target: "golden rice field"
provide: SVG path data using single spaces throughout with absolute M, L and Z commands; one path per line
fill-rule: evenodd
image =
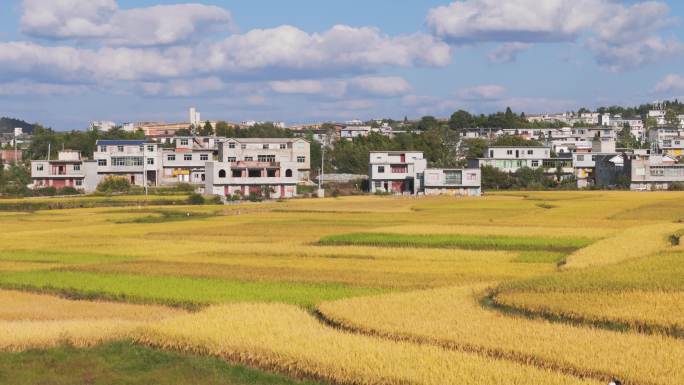
M 604 384 L 614 377 L 629 385 L 684 385 L 684 252 L 677 240 L 684 231 L 684 192 L 641 193 L 596 191 L 493 193 L 480 198 L 427 197 L 415 198 L 367 196 L 232 205 L 183 206 L 162 197 L 150 199 L 118 198 L 113 202 L 84 198 L 79 201 L 37 200 L 30 205 L 18 200 L 0 201 L 0 384 L 11 383 L 9 362 L 24 368 L 27 358 L 38 354 L 80 357 L 100 345 L 98 354 L 129 349 L 130 367 L 141 367 L 134 349 L 153 349 L 144 354 L 180 354 L 190 362 L 204 356 L 270 373 L 277 384 L 413 384 L 527 385 L 532 384 Z M 221 383 L 264 383 L 264 374 L 224 378 Z M 32 370 L 56 369 L 32 357 Z

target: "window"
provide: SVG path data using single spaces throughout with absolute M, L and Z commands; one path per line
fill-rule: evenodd
M 469 181 L 473 181 L 477 180 L 477 174 L 475 173 L 467 173 L 467 178 L 465 178 Z
M 305 163 L 306 161 L 306 157 L 304 156 L 298 156 L 297 158 L 297 162 L 300 163 Z
M 140 145 L 139 147 L 139 151 L 142 152 L 144 152 L 145 147 L 143 146 L 145 145 Z
M 262 171 L 261 169 L 248 169 L 248 177 L 251 178 L 256 178 L 261 177 Z
M 232 171 L 232 177 L 234 178 L 238 178 L 242 177 L 242 170 L 234 169 Z
M 577 161 L 584 161 L 584 155 L 577 155 Z
M 385 171 L 385 167 L 383 166 L 378 166 L 377 170 L 379 174 L 380 173 L 384 173 Z
M 462 172 L 460 171 L 445 171 L 445 183 L 448 185 L 458 185 L 462 184 Z
M 200 160 L 203 161 L 208 161 L 208 154 L 200 154 Z
M 408 171 L 408 167 L 405 165 L 392 165 L 391 168 L 391 172 L 394 173 L 407 173 Z
M 184 154 L 184 161 L 191 161 L 192 159 L 192 154 Z
M 39 171 L 43 171 L 44 169 L 43 165 L 42 164 L 38 164 L 36 167 L 36 170 Z
M 154 146 L 152 145 L 148 145 L 147 147 L 147 151 L 150 152 L 154 152 Z
M 226 171 L 224 170 L 219 170 L 218 177 L 221 178 L 225 178 L 226 176 Z
M 183 146 L 188 146 L 189 142 L 189 140 L 187 139 L 181 139 L 180 141 L 180 145 Z
M 175 154 L 171 154 L 167 155 L 167 160 L 170 161 L 175 161 L 176 159 L 176 158 Z
M 291 169 L 287 169 L 285 173 L 285 176 L 288 177 L 292 177 L 293 174 Z
M 264 149 L 269 149 L 269 144 L 263 144 L 262 147 Z
M 380 181 L 376 181 L 374 182 L 375 188 L 382 188 L 382 182 Z
M 102 152 L 106 152 L 107 148 L 107 146 L 102 145 L 100 146 L 99 147 L 99 151 Z
M 246 147 L 247 149 L 246 144 L 242 144 L 241 147 L 241 149 L 246 149 Z
M 147 158 L 147 165 L 154 165 L 154 158 Z
M 228 144 L 228 148 L 233 149 L 237 146 L 236 145 L 234 142 L 229 142 Z
M 280 149 L 286 149 L 286 147 L 287 147 L 285 143 L 281 143 L 279 146 Z
M 535 160 L 531 161 L 531 167 L 536 168 L 540 167 L 539 166 L 539 162 L 538 160 Z
M 99 159 L 98 162 L 98 166 L 107 166 L 107 160 L 105 159 Z
M 253 157 L 245 157 L 244 160 L 245 161 L 249 162 L 253 161 Z
M 236 162 L 236 158 L 234 157 L 228 157 L 227 160 L 229 163 L 234 163 Z
M 272 177 L 276 177 L 276 170 L 274 169 L 269 169 L 265 170 L 267 171 L 267 177 L 274 178 Z
M 117 147 L 117 151 L 119 152 L 123 152 L 124 150 L 124 146 L 120 145 L 118 146 Z
M 275 162 L 275 155 L 258 155 L 258 161 L 261 162 Z
M 513 150 L 507 150 L 507 155 L 512 155 L 513 154 Z
M 82 182 L 84 182 L 80 179 L 76 179 L 78 180 L 75 180 L 75 185 L 78 186 L 82 186 Z
M 528 150 L 527 153 L 528 155 L 532 155 L 533 154 L 533 150 Z
M 143 158 L 141 157 L 112 157 L 112 166 L 118 167 L 125 166 L 131 167 L 132 166 L 142 166 L 143 164 Z
M 76 171 L 80 171 L 81 167 L 79 164 L 75 164 L 74 166 L 73 164 L 73 170 Z

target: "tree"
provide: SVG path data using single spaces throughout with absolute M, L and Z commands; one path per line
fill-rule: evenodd
M 634 149 L 639 147 L 639 143 L 636 138 L 632 135 L 631 130 L 629 123 L 625 123 L 622 129 L 618 132 L 617 137 L 617 144 L 616 142 L 617 147 L 624 148 Z
M 193 136 L 193 135 L 190 129 L 186 128 L 182 129 L 178 129 L 175 133 L 176 136 Z
M 537 141 L 532 139 L 528 140 L 518 136 L 506 135 L 502 135 L 497 138 L 492 144 L 494 146 L 509 146 L 524 147 L 528 147 L 541 146 L 542 144 Z
M 474 121 L 473 117 L 469 112 L 462 110 L 458 110 L 452 114 L 449 120 L 448 124 L 450 129 L 455 130 L 462 130 L 466 128 L 474 126 Z
M 224 121 L 219 121 L 216 125 L 216 135 L 222 137 L 235 137 L 235 128 L 231 126 L 230 126 Z
M 214 130 L 210 122 L 207 120 L 204 125 L 199 131 L 200 136 L 210 136 L 214 134 Z
M 672 109 L 668 109 L 665 114 L 665 120 L 668 125 L 675 127 L 679 127 L 680 123 L 678 116 L 678 114 Z
M 484 156 L 488 145 L 487 141 L 483 139 L 479 138 L 474 138 L 470 139 L 464 139 L 462 145 L 464 149 L 464 156 L 469 159 L 479 158 Z

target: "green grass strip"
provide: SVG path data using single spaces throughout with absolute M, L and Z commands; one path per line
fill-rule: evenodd
M 0 274 L 0 287 L 60 294 L 66 297 L 84 299 L 105 299 L 119 301 L 143 303 L 155 303 L 194 309 L 208 304 L 239 302 L 280 302 L 293 304 L 309 308 L 320 302 L 356 296 L 386 292 L 382 289 L 353 287 L 337 284 L 316 284 L 236 281 L 200 278 L 133 274 L 102 273 L 55 270 L 42 270 L 40 271 L 16 272 Z
M 570 252 L 589 245 L 594 241 L 582 238 L 552 238 L 518 237 L 475 235 L 441 234 L 415 235 L 407 234 L 373 233 L 352 233 L 326 236 L 320 239 L 318 245 L 358 245 L 384 247 L 446 248 L 454 248 L 478 250 L 502 250 Z

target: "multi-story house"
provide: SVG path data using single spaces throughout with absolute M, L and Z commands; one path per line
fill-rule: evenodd
M 427 161 L 423 156 L 423 152 L 411 151 L 370 151 L 369 176 L 370 191 L 373 193 L 380 192 L 384 192 L 416 194 L 422 190 L 422 184 L 423 174 L 427 166 Z
M 480 168 L 484 166 L 490 166 L 502 171 L 512 173 L 516 172 L 521 168 L 525 167 L 534 169 L 542 167 L 547 174 L 557 174 L 559 169 L 562 175 L 569 175 L 573 173 L 572 158 L 567 157 L 551 157 L 551 148 L 544 146 L 490 146 L 485 153 L 485 158 L 469 159 L 469 168 Z
M 170 143 L 173 147 L 168 147 L 162 148 L 162 163 L 161 184 L 192 183 L 203 184 L 205 180 L 205 164 L 210 161 L 214 161 L 214 154 L 215 138 L 211 137 L 174 137 Z
M 218 161 L 223 163 L 252 162 L 272 163 L 277 162 L 281 163 L 292 162 L 296 163 L 297 167 L 294 171 L 294 177 L 301 181 L 309 180 L 311 167 L 310 160 L 310 143 L 306 140 L 302 138 L 229 138 L 222 141 L 219 145 Z
M 481 196 L 481 170 L 476 168 L 474 169 L 435 169 L 429 168 L 424 171 L 423 183 L 425 195 L 448 195 L 471 196 Z
M 641 152 L 635 151 L 635 153 L 625 157 L 624 168 L 626 176 L 630 178 L 630 189 L 639 191 L 662 190 L 666 190 L 670 188 L 673 183 L 684 183 L 684 164 L 677 164 L 675 160 L 667 156 L 646 153 L 648 152 Z
M 299 179 L 296 174 L 299 163 L 287 160 L 279 161 L 247 161 L 241 160 L 232 162 L 215 162 L 211 161 L 206 163 L 205 193 L 228 197 L 239 195 L 245 197 L 253 194 L 273 199 L 290 198 L 297 196 L 297 186 Z
M 86 192 L 91 192 L 95 190 L 99 181 L 97 174 L 97 163 L 93 161 L 82 160 L 79 152 L 70 150 L 59 151 L 57 160 L 37 160 L 31 162 L 31 166 L 32 188 L 36 189 L 48 187 L 60 188 L 67 187 L 71 187 L 82 190 Z
M 94 159 L 97 163 L 97 171 L 100 176 L 109 176 L 111 175 L 125 177 L 130 180 L 131 184 L 143 186 L 146 185 L 159 185 L 162 166 L 162 153 L 161 148 L 158 143 L 141 140 L 98 140 L 96 143 L 96 150 L 94 153 Z

